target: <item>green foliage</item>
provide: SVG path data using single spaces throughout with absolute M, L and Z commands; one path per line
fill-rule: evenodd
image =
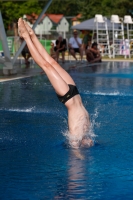
M 82 8 L 82 12 L 84 19 L 88 19 L 94 17 L 96 13 L 97 14 L 102 14 L 104 16 L 109 17 L 114 14 L 116 14 L 122 17 L 125 15 L 132 15 L 133 13 L 133 9 L 131 13 L 131 8 L 133 8 L 133 6 L 133 1 L 127 0 L 114 0 L 116 1 L 110 0 L 100 0 L 102 1 L 96 0 L 84 0 L 83 3 L 84 4 Z
M 96 0 L 53 0 L 53 1 L 47 12 L 48 13 L 59 14 L 63 14 L 66 16 L 75 16 L 80 13 L 83 15 L 82 20 L 88 19 L 94 17 L 96 13 L 97 14 L 101 14 L 104 16 L 110 17 L 112 14 L 116 14 L 122 17 L 125 15 L 130 14 L 128 15 L 133 15 L 133 1 L 129 0 L 100 0 L 102 1 Z M 24 15 L 25 14 L 30 14 L 34 12 L 35 13 L 39 14 L 48 1 L 48 0 L 39 1 L 39 0 L 15 1 L 4 1 L 0 0 L 0 7 L 2 14 L 4 22 L 6 28 L 11 23 L 18 20 L 18 18 Z
M 58 14 L 63 14 L 67 16 L 74 16 L 80 13 L 81 12 L 81 8 L 80 5 L 82 1 L 83 0 L 53 0 L 53 1 L 47 12 L 49 13 Z
M 13 22 L 17 21 L 18 19 L 19 18 L 23 16 L 25 14 L 30 14 L 34 12 L 38 14 L 42 11 L 42 9 L 37 0 L 29 0 L 27 1 L 21 2 L 15 1 L 11 1 L 7 2 L 7 1 L 0 2 L 0 6 L 1 10 L 4 23 L 6 28 L 7 28 L 7 26 Z

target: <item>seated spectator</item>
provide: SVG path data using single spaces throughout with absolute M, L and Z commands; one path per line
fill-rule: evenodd
M 62 55 L 62 61 L 64 64 L 65 58 L 66 44 L 66 39 L 63 39 L 61 35 L 59 35 L 58 39 L 57 39 L 55 44 L 57 45 L 54 47 L 54 51 L 56 52 L 56 61 L 58 62 L 59 57 L 59 53 L 63 54 Z
M 84 50 L 87 57 L 88 48 L 89 49 L 90 49 L 92 45 L 91 42 L 91 40 L 88 40 L 88 42 L 85 49 Z
M 76 31 L 73 32 L 73 38 L 72 36 L 69 40 L 69 51 L 71 54 L 75 59 L 77 62 L 77 59 L 75 53 L 79 53 L 81 58 L 81 62 L 83 58 L 83 57 L 82 41 L 81 40 L 78 36 L 78 32 Z
M 30 52 L 27 46 L 28 45 L 25 45 L 21 53 L 25 60 L 25 63 L 27 67 L 28 67 L 30 63 L 29 60 L 29 59 L 31 56 Z M 24 39 L 20 38 L 22 44 L 23 41 L 23 40 Z
M 57 58 L 56 59 L 56 54 L 54 48 L 54 44 L 55 43 L 51 42 L 50 55 L 52 58 L 56 60 Z
M 86 53 L 86 57 L 88 62 L 90 63 L 101 62 L 101 58 L 100 51 L 99 51 L 97 46 L 98 46 L 96 42 L 95 41 L 92 45 L 92 47 L 87 50 Z

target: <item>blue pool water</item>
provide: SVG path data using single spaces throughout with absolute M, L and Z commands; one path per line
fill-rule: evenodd
M 50 84 L 45 75 L 0 83 L 0 200 L 52 200 L 56 199 L 67 200 L 126 200 L 133 199 L 133 63 L 123 62 L 118 63 L 114 62 L 109 62 L 89 67 L 84 67 L 77 69 L 71 69 L 69 72 L 74 79 L 78 87 L 85 105 L 89 113 L 96 138 L 95 146 L 89 149 L 81 149 L 77 152 L 67 146 L 63 134 L 67 129 L 67 113 L 66 109 L 58 100 Z

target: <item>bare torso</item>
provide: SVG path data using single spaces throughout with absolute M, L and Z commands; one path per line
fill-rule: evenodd
M 76 148 L 76 147 L 78 148 L 80 146 L 83 139 L 85 135 L 88 131 L 90 126 L 89 115 L 87 111 L 83 105 L 82 102 L 80 95 L 76 95 L 68 101 L 67 100 L 66 104 L 65 104 L 68 109 L 68 117 L 69 135 L 69 140 L 72 146 Z

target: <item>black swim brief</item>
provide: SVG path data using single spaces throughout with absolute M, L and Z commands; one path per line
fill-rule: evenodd
M 76 95 L 79 94 L 77 87 L 74 85 L 72 85 L 68 84 L 69 88 L 69 91 L 63 96 L 61 96 L 57 94 L 57 96 L 60 102 L 62 102 L 64 104 L 70 99 Z

